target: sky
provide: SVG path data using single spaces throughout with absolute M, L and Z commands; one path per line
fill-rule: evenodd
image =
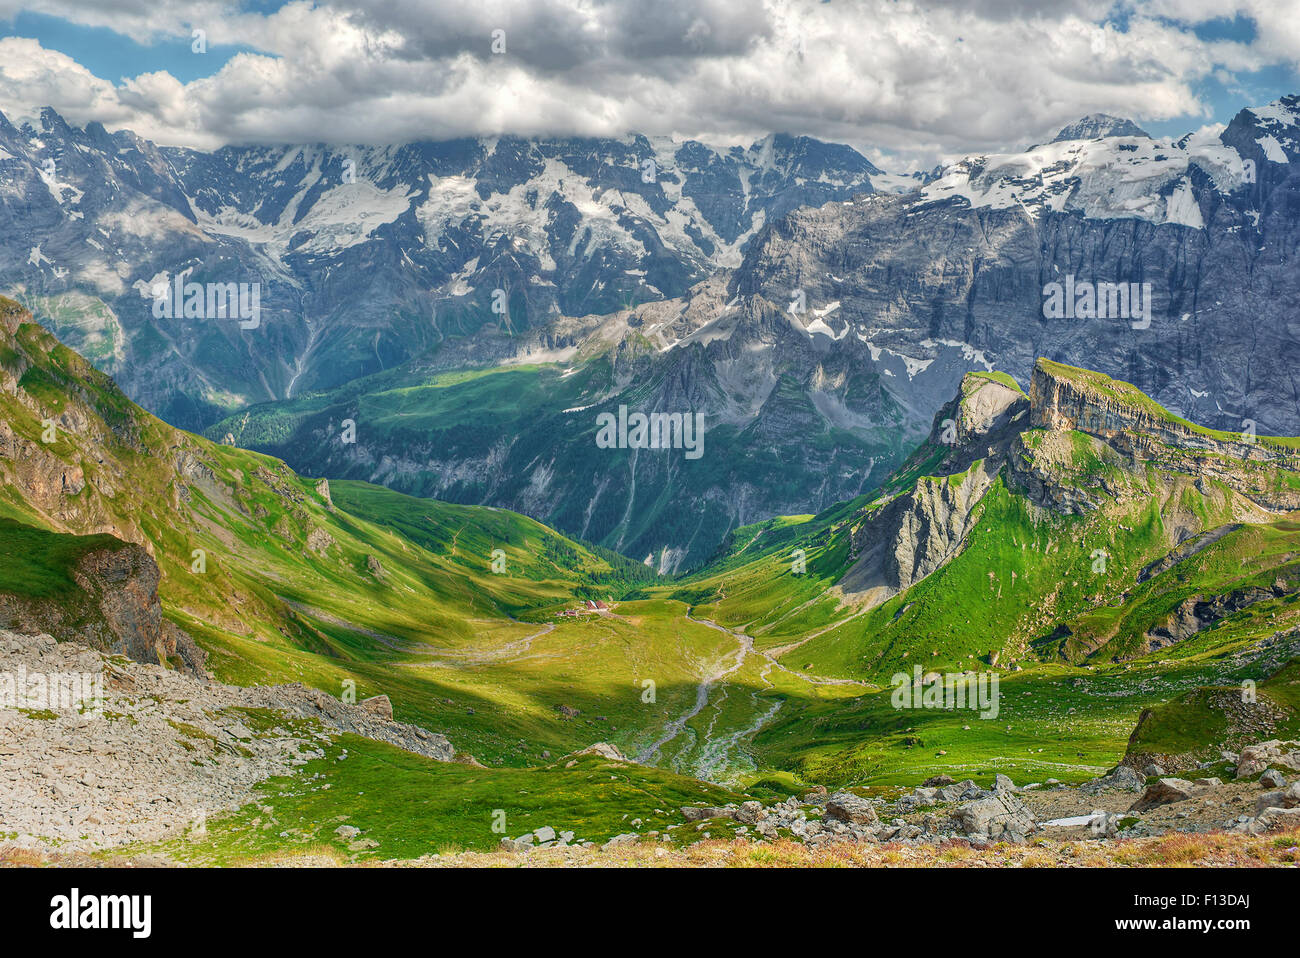
M 887 169 L 917 169 L 972 153 L 1014 150 L 1049 139 L 1061 126 L 1096 111 L 1132 118 L 1155 136 L 1173 136 L 1229 121 L 1239 109 L 1300 91 L 1300 0 L 747 0 L 292 0 L 0 0 L 0 113 L 19 121 L 50 105 L 77 126 L 97 120 L 111 130 L 126 128 L 162 144 L 210 149 L 228 143 L 390 143 L 469 136 L 621 136 L 631 132 L 746 145 L 771 132 L 805 134 L 853 146 Z

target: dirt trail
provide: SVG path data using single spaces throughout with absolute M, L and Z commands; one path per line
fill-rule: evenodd
M 420 649 L 441 657 L 455 660 L 458 666 L 471 666 L 491 664 L 509 659 L 514 659 L 531 650 L 532 643 L 556 629 L 554 623 L 548 623 L 537 632 L 492 649 L 471 649 L 465 648 L 451 649 L 428 646 Z M 431 664 L 428 662 L 404 662 L 402 666 L 417 667 Z
M 822 635 L 839 628 L 845 624 L 867 613 L 872 609 L 864 607 L 843 619 L 837 621 L 794 642 L 770 650 L 770 654 L 778 657 L 796 649 L 810 641 Z M 852 680 L 837 680 L 843 682 Z
M 765 682 L 772 669 L 778 669 L 805 682 L 815 685 L 865 685 L 850 679 L 837 679 L 808 675 L 793 671 L 777 660 L 772 653 L 756 649 L 753 637 L 706 619 L 697 618 L 688 614 L 689 620 L 729 635 L 737 641 L 739 647 L 699 682 L 694 703 L 684 714 L 668 723 L 657 740 L 639 752 L 637 761 L 648 764 L 658 760 L 663 747 L 690 730 L 688 724 L 706 708 L 715 685 L 723 684 L 723 702 L 727 694 L 724 680 L 742 668 L 747 657 L 755 655 L 765 660 L 762 677 Z M 778 701 L 765 711 L 759 710 L 758 689 L 749 692 L 757 713 L 752 723 L 728 734 L 716 738 L 707 733 L 698 757 L 688 761 L 679 769 L 703 780 L 725 783 L 731 770 L 751 764 L 741 744 L 755 735 L 774 718 L 784 702 Z

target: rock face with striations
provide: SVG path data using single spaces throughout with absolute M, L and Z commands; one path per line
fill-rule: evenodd
M 1300 176 L 1300 97 L 1288 96 L 1264 107 L 1241 110 L 1222 134 L 1162 141 L 1109 118 L 1089 118 L 1057 143 L 956 162 L 912 193 L 873 196 L 797 212 L 774 224 L 751 246 L 733 281 L 736 293 L 778 300 L 801 287 L 810 303 L 838 305 L 824 320 L 840 344 L 860 337 L 871 342 L 877 364 L 908 359 L 908 372 L 890 385 L 904 394 L 938 373 L 952 390 L 960 373 L 949 357 L 967 358 L 967 371 L 987 363 L 1022 379 L 1036 357 L 1043 356 L 1124 379 L 1186 419 L 1224 430 L 1240 430 L 1243 418 L 1255 420 L 1261 433 L 1300 435 L 1300 404 L 1286 384 L 1300 359 L 1300 327 L 1289 304 L 1300 290 L 1300 277 L 1287 256 L 1300 227 L 1287 200 Z M 1148 283 L 1151 293 L 1149 322 L 1134 316 L 1104 315 L 1050 318 L 1044 314 L 1045 287 L 1068 279 L 1079 284 Z
M 1025 380 L 1034 358 L 1043 355 L 1126 379 L 1181 416 L 1221 429 L 1300 433 L 1300 404 L 1285 384 L 1300 361 L 1300 327 L 1288 306 L 1300 295 L 1293 196 L 1300 173 L 1300 98 L 1289 97 L 1241 112 L 1221 134 L 1157 141 L 1121 119 L 1093 115 L 1026 151 L 964 158 L 895 196 L 873 191 L 874 168 L 850 149 L 777 135 L 739 151 L 629 139 L 424 143 L 358 152 L 252 147 L 205 153 L 160 148 L 127 132 L 72 128 L 50 110 L 24 130 L 0 120 L 0 146 L 12 156 L 13 198 L 0 211 L 10 238 L 0 249 L 0 271 L 65 301 L 107 305 L 65 329 L 71 344 L 123 379 L 130 394 L 175 424 L 204 427 L 231 413 L 218 435 L 277 454 L 308 474 L 370 479 L 419 495 L 512 508 L 672 572 L 707 559 L 733 528 L 781 513 L 817 510 L 868 491 L 888 475 L 967 371 L 999 369 Z M 589 395 L 559 397 L 553 390 L 525 412 L 527 439 L 514 421 L 470 439 L 373 430 L 353 448 L 320 441 L 356 410 L 347 382 L 371 372 L 496 366 L 529 358 L 599 374 Z M 688 469 L 669 457 L 592 458 L 592 428 L 574 411 L 622 397 L 707 416 L 711 455 L 734 469 Z M 150 278 L 195 263 L 228 279 L 255 280 L 267 254 L 284 269 L 285 281 L 267 284 L 260 335 L 244 335 L 234 323 L 154 322 L 147 297 Z M 1044 289 L 1073 278 L 1082 284 L 1149 284 L 1148 316 L 1047 317 Z M 336 388 L 328 415 L 290 416 L 287 439 L 241 407 Z M 102 222 L 141 222 L 111 253 L 92 242 Z M 356 229 L 339 231 L 327 211 L 341 201 L 364 213 Z M 110 348 L 162 336 L 193 351 Z M 498 289 L 510 302 L 504 322 L 483 323 Z M 54 186 L 41 179 L 45 152 L 61 157 Z M 646 516 L 643 528 L 629 530 L 622 516 Z M 278 349 L 259 348 L 271 326 Z M 357 182 L 341 179 L 351 159 Z
M 1278 512 L 1300 509 L 1300 489 L 1274 482 L 1276 468 L 1300 471 L 1300 448 L 1262 436 L 1217 432 L 1177 419 L 1130 384 L 1094 372 L 1039 359 L 1034 366 L 1030 386 L 1030 426 L 1055 432 L 1075 431 L 1093 437 L 1108 445 L 1110 453 L 1131 464 L 1141 460 L 1168 471 L 1200 480 L 1211 479 L 1225 484 L 1267 510 Z
M 1300 508 L 1300 451 L 1292 441 L 1217 432 L 1177 419 L 1131 385 L 1094 372 L 1040 359 L 1033 367 L 1028 396 L 1008 377 L 973 372 L 965 377 L 955 399 L 940 408 L 928 438 L 902 466 L 894 480 L 861 511 L 851 533 L 853 564 L 837 584 L 847 598 L 870 609 L 911 588 L 961 554 L 981 518 L 986 497 L 999 482 L 1034 508 L 1067 516 L 1148 500 L 1156 483 L 1165 499 L 1200 498 L 1234 520 L 1215 528 L 1202 528 L 1196 516 L 1169 517 L 1168 552 L 1137 573 L 1140 582 L 1188 558 L 1239 528 L 1239 520 L 1256 522 Z M 1291 585 L 1281 577 L 1269 587 L 1251 586 L 1216 596 L 1194 596 L 1148 630 L 1142 648 L 1148 651 L 1177 641 L 1255 603 L 1286 594 Z
M 923 463 L 933 475 L 922 475 L 911 489 L 869 514 L 854 536 L 853 547 L 861 556 L 840 584 L 846 593 L 865 597 L 872 607 L 911 587 L 957 555 L 978 519 L 978 505 L 996 479 L 1011 443 L 1028 422 L 1026 397 L 1013 385 L 977 374 L 965 378 L 958 396 L 938 412 L 929 439 L 902 468 Z
M 952 819 L 963 834 L 975 841 L 999 841 L 1022 842 L 1039 829 L 1036 820 L 1026 805 L 1011 791 L 1003 789 L 995 792 L 991 796 L 964 804 L 952 813 Z

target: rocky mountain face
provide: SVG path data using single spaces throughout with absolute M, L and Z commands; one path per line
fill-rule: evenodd
M 27 634 L 48 634 L 60 641 L 71 641 L 112 654 L 121 654 L 139 663 L 170 663 L 193 676 L 204 677 L 207 656 L 182 629 L 164 619 L 158 595 L 159 569 L 150 555 L 138 545 L 112 541 L 110 536 L 91 537 L 86 549 L 76 559 L 69 572 L 73 587 L 50 595 L 36 596 L 13 592 L 0 592 L 0 627 Z
M 703 569 L 695 596 L 711 598 L 726 618 L 729 582 L 741 581 L 733 601 L 751 617 L 760 600 L 775 611 L 750 627 L 764 635 L 785 635 L 811 662 L 822 656 L 887 673 L 921 650 L 952 666 L 977 656 L 996 666 L 1033 658 L 1124 661 L 1188 640 L 1231 645 L 1235 637 L 1269 635 L 1296 601 L 1300 580 L 1292 515 L 1300 506 L 1300 441 L 1209 430 L 1173 416 L 1130 384 L 1041 358 L 1033 369 L 1027 395 L 1009 375 L 983 372 L 967 374 L 956 397 L 937 413 L 930 435 L 874 497 L 829 509 L 796 525 L 751 527 L 729 544 L 715 574 Z M 815 585 L 785 571 L 794 552 L 821 566 Z M 804 638 L 800 620 L 837 622 Z M 779 545 L 754 546 L 779 530 Z
M 1019 153 L 966 158 L 912 193 L 874 196 L 797 211 L 764 230 L 730 280 L 734 295 L 787 303 L 798 289 L 835 347 L 856 339 L 871 345 L 873 357 L 891 358 L 899 392 L 920 392 L 917 409 L 928 417 L 956 386 L 954 355 L 965 359 L 965 368 L 997 368 L 1021 378 L 1039 355 L 1125 379 L 1180 416 L 1220 428 L 1238 430 L 1250 419 L 1259 433 L 1300 433 L 1300 404 L 1291 383 L 1300 353 L 1300 329 L 1293 318 L 1300 289 L 1292 250 L 1296 224 L 1292 199 L 1300 172 L 1300 98 L 1288 97 L 1271 105 L 1242 111 L 1220 135 L 1157 141 L 1137 131 L 1100 127 L 1079 131 L 1100 138 L 1063 139 Z M 1053 283 L 1058 295 L 1070 295 L 1078 309 L 1052 310 Z M 937 372 L 935 390 L 919 388 Z
M 1029 404 L 1021 390 L 995 379 L 973 374 L 964 379 L 960 394 L 938 413 L 930 439 L 905 465 L 935 473 L 916 477 L 914 486 L 871 512 L 853 534 L 853 550 L 861 556 L 839 584 L 846 593 L 860 596 L 873 607 L 913 586 L 952 559 L 962 549 L 980 514 L 978 507 L 1003 467 L 1014 440 L 1029 424 Z
M 1148 137 L 1147 133 L 1130 120 L 1106 114 L 1089 114 L 1061 129 L 1052 142 L 1076 140 L 1086 140 L 1116 136 L 1137 136 Z
M 1246 433 L 1215 432 L 1171 416 L 1128 384 L 1041 360 L 1035 367 L 1030 390 L 1030 422 L 1035 429 L 1076 431 L 1100 439 L 1130 462 L 1147 461 L 1165 469 L 1220 483 L 1270 511 L 1286 512 L 1300 508 L 1300 492 L 1291 484 L 1276 481 L 1280 473 L 1300 471 L 1300 443 Z
M 469 636 L 485 616 L 508 620 L 529 607 L 566 601 L 577 591 L 598 596 L 654 576 L 620 555 L 597 554 L 518 514 L 409 499 L 389 490 L 342 485 L 298 476 L 281 462 L 248 451 L 223 447 L 170 426 L 130 402 L 110 378 L 59 342 L 17 303 L 0 298 L 0 597 L 0 607 L 13 627 L 44 632 L 143 660 L 196 671 L 202 660 L 178 631 L 190 632 L 210 649 L 226 642 L 270 642 L 317 651 L 330 647 L 324 635 L 341 626 L 391 649 L 419 645 L 433 617 L 444 634 Z M 492 574 L 493 551 L 504 546 L 514 578 Z M 222 662 L 259 670 L 227 649 Z
M 118 378 L 129 395 L 174 424 L 194 429 L 248 403 L 289 397 L 381 370 L 489 324 L 512 336 L 561 316 L 606 313 L 636 303 L 676 296 L 719 266 L 737 265 L 748 242 L 766 223 L 797 207 L 869 192 L 880 171 L 850 148 L 782 134 L 730 150 L 642 137 L 532 141 L 510 138 L 347 148 L 226 148 L 210 153 L 156 146 L 128 132 L 110 134 L 97 123 L 78 130 L 47 108 L 35 126 L 0 120 L 0 287 L 20 299 L 68 344 Z M 258 284 L 257 325 L 217 309 L 187 310 L 181 299 L 158 315 L 155 290 L 177 284 Z
M 1102 509 L 1107 501 L 1132 501 L 1122 475 L 1152 468 L 1194 483 L 1201 495 L 1212 495 L 1211 483 L 1230 491 L 1244 517 L 1300 510 L 1300 442 L 1213 432 L 1173 417 L 1131 385 L 1085 370 L 1041 359 L 1034 365 L 1027 397 L 1014 384 L 972 373 L 965 378 L 959 396 L 938 413 L 931 436 L 906 464 L 935 474 L 918 476 L 914 487 L 873 512 L 854 537 L 861 546 L 878 550 L 889 542 L 884 598 L 902 591 L 953 557 L 978 517 L 978 504 L 1004 467 L 1007 484 L 1038 507 L 1074 516 Z M 1114 468 L 1084 478 L 1078 474 L 1076 442 L 1087 442 L 1087 454 Z M 871 563 L 864 558 L 854 568 L 854 583 Z
M 834 351 L 816 344 L 774 304 L 755 299 L 726 306 L 719 277 L 698 285 L 692 299 L 651 303 L 594 321 L 557 324 L 549 362 L 538 363 L 541 333 L 523 338 L 531 347 L 476 376 L 444 368 L 440 353 L 387 373 L 298 401 L 251 408 L 210 427 L 207 437 L 273 454 L 308 472 L 380 483 L 414 495 L 510 508 L 670 573 L 701 564 L 733 528 L 774 514 L 812 511 L 869 491 L 888 475 L 923 433 L 870 361 L 868 346 L 851 342 Z M 697 456 L 681 448 L 637 448 L 631 443 L 603 449 L 598 442 L 600 416 L 618 417 L 621 408 L 627 414 L 697 416 L 702 432 Z M 500 338 L 486 332 L 473 339 L 490 353 Z M 348 421 L 354 424 L 355 442 L 343 441 Z

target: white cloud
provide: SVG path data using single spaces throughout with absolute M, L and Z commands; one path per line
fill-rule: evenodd
M 1121 31 L 1106 22 L 1110 0 L 976 0 L 817 2 L 774 0 L 482 0 L 472 5 L 453 0 L 338 0 L 330 4 L 296 0 L 270 14 L 244 13 L 231 3 L 164 0 L 48 0 L 45 11 L 83 24 L 110 27 L 141 42 L 187 42 L 192 26 L 203 25 L 210 44 L 237 44 L 258 52 L 236 54 L 215 75 L 183 84 L 166 73 L 144 73 L 116 85 L 95 77 L 74 61 L 27 40 L 0 40 L 0 111 L 51 105 L 75 122 L 98 119 L 110 128 L 128 127 L 159 142 L 209 146 L 224 142 L 386 142 L 467 135 L 619 135 L 629 131 L 747 140 L 772 130 L 806 133 L 923 161 L 960 150 L 1004 147 L 1042 137 L 1084 113 L 1103 111 L 1150 121 L 1207 114 L 1194 86 L 1202 78 L 1300 60 L 1300 20 L 1267 0 L 1143 0 Z M 1260 28 L 1254 43 L 1202 42 L 1188 27 L 1233 11 L 1253 18 Z M 506 54 L 490 51 L 494 29 L 506 30 Z

